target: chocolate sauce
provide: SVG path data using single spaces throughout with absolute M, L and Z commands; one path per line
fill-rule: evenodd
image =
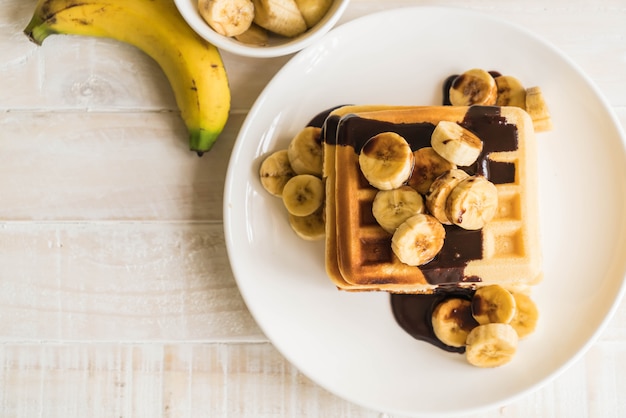
M 360 153 L 363 146 L 370 138 L 380 133 L 387 132 L 394 132 L 404 137 L 414 151 L 420 148 L 430 146 L 430 139 L 435 126 L 430 123 L 408 123 L 398 124 L 371 119 L 361 118 L 355 115 L 347 115 L 342 118 L 335 134 L 335 140 L 337 145 L 350 146 L 354 148 L 355 152 Z M 332 139 L 326 138 L 327 141 Z
M 346 105 L 339 105 L 324 110 L 320 112 L 312 118 L 311 119 L 305 126 L 309 126 L 323 128 L 324 125 L 326 120 L 332 111 L 333 111 L 338 108 L 345 106 Z
M 454 288 L 450 289 L 437 289 L 434 294 L 426 295 L 402 294 L 390 294 L 391 307 L 394 317 L 403 330 L 416 339 L 427 342 L 447 351 L 461 353 L 465 352 L 465 347 L 455 347 L 449 346 L 440 341 L 435 335 L 432 326 L 432 314 L 437 305 L 448 298 L 455 297 L 471 300 L 475 291 L 469 289 L 459 288 Z M 471 320 L 466 318 L 468 322 Z
M 490 181 L 495 184 L 500 184 L 515 183 L 515 168 L 513 163 L 507 162 L 503 162 L 489 161 L 485 170 L 485 177 L 489 178 Z
M 469 108 L 463 120 L 460 124 L 467 129 L 473 132 L 483 140 L 483 149 L 479 159 L 481 162 L 488 157 L 489 153 L 494 152 L 500 152 L 515 151 L 518 147 L 518 138 L 516 125 L 512 124 L 508 124 L 506 118 L 500 114 L 500 108 L 495 106 L 475 106 Z

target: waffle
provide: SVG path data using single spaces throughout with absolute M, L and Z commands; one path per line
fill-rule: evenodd
M 441 287 L 474 287 L 496 283 L 517 291 L 524 290 L 541 280 L 541 264 L 537 196 L 536 144 L 531 120 L 523 110 L 510 107 L 467 107 L 436 106 L 432 107 L 403 107 L 379 110 L 372 108 L 347 107 L 337 109 L 327 118 L 324 130 L 324 175 L 326 182 L 326 270 L 339 289 L 359 291 L 378 290 L 394 293 L 430 293 Z M 419 267 L 409 266 L 399 261 L 391 250 L 391 236 L 376 223 L 371 210 L 376 190 L 367 183 L 358 166 L 358 153 L 365 140 L 380 132 L 393 131 L 405 137 L 414 150 L 430 145 L 430 134 L 439 120 L 458 121 L 483 139 L 484 149 L 476 164 L 463 168 L 471 174 L 483 174 L 495 184 L 498 191 L 498 211 L 494 219 L 478 232 L 446 225 L 446 238 L 443 249 L 432 261 Z
M 358 291 L 373 290 L 388 290 L 379 284 L 363 284 L 359 285 L 346 282 L 340 271 L 337 256 L 338 250 L 336 237 L 335 194 L 335 152 L 337 145 L 335 140 L 338 126 L 343 116 L 359 112 L 367 112 L 383 110 L 399 110 L 413 108 L 408 106 L 374 105 L 350 105 L 339 107 L 331 111 L 325 119 L 322 127 L 323 153 L 324 157 L 323 166 L 323 179 L 326 185 L 325 214 L 325 263 L 328 276 L 339 289 Z

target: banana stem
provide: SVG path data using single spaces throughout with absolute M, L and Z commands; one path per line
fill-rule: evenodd
M 30 21 L 24 30 L 24 32 L 32 42 L 41 45 L 45 38 L 52 34 L 57 33 L 47 25 L 45 23 L 38 14 L 34 14 Z

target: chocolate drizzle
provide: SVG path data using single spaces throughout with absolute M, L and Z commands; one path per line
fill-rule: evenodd
M 455 297 L 471 300 L 474 293 L 472 289 L 455 288 L 447 290 L 439 289 L 432 294 L 428 295 L 398 294 L 391 294 L 390 298 L 393 315 L 399 325 L 410 335 L 416 339 L 430 343 L 446 351 L 461 353 L 465 352 L 465 347 L 454 347 L 446 345 L 437 338 L 434 333 L 431 320 L 433 312 L 437 305 L 448 298 Z

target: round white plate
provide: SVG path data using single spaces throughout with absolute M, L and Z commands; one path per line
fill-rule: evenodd
M 224 207 L 226 242 L 236 281 L 251 313 L 276 348 L 303 373 L 328 390 L 355 403 L 389 414 L 424 415 L 467 413 L 509 402 L 547 382 L 583 354 L 609 320 L 623 293 L 626 264 L 626 158 L 623 135 L 608 105 L 588 78 L 559 51 L 523 29 L 492 18 L 462 10 L 420 7 L 388 11 L 349 22 L 329 32 L 322 40 L 297 54 L 271 81 L 255 103 L 243 125 L 233 151 L 226 182 Z M 527 86 L 541 86 L 551 108 L 555 130 L 539 134 L 540 203 L 545 279 L 533 292 L 541 314 L 538 330 L 521 344 L 512 363 L 497 369 L 479 369 L 468 365 L 462 355 L 448 353 L 410 337 L 396 323 L 390 310 L 389 295 L 382 293 L 350 293 L 337 291 L 324 272 L 323 242 L 303 242 L 290 229 L 282 202 L 264 191 L 258 179 L 259 164 L 268 153 L 286 147 L 290 138 L 318 112 L 341 103 L 438 105 L 442 101 L 441 85 L 446 76 L 477 67 L 517 76 Z

